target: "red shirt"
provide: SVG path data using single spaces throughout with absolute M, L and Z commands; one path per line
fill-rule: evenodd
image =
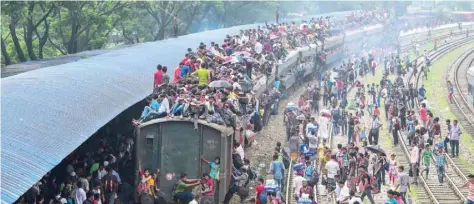
M 419 115 L 420 113 L 420 118 L 422 121 L 426 121 L 427 119 L 427 112 L 426 108 L 420 108 Z
M 212 196 L 214 195 L 214 186 L 213 181 L 212 179 L 208 179 L 205 184 L 206 185 L 208 186 L 206 187 L 212 190 L 203 194 L 205 195 L 210 196 Z
M 341 89 L 342 87 L 342 82 L 340 80 L 336 80 L 336 85 L 338 89 Z
M 255 189 L 256 189 L 257 194 L 257 198 L 256 203 L 259 204 L 260 202 L 260 196 L 261 194 L 264 190 L 264 185 L 262 184 L 258 185 L 257 185 Z
M 284 26 L 280 26 L 279 28 L 279 32 L 284 32 L 285 31 L 285 27 Z
M 174 73 L 173 82 L 175 83 L 179 81 L 181 72 L 181 67 L 179 66 L 178 65 L 175 69 Z
M 155 87 L 162 84 L 163 78 L 163 72 L 161 70 L 157 70 L 154 74 L 154 85 Z
M 308 33 L 308 31 L 307 27 L 303 27 L 302 32 L 306 34 Z
M 374 113 L 372 113 L 376 116 L 380 115 L 380 112 L 378 108 L 376 108 L 375 110 L 374 108 Z

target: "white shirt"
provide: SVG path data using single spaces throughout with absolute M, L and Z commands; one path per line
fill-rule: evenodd
M 246 157 L 244 157 L 245 153 L 244 155 L 244 150 L 242 146 L 243 145 L 238 145 L 240 146 L 236 148 L 236 152 L 238 153 L 242 160 Z
M 303 181 L 306 181 L 306 179 L 300 175 L 297 175 L 293 180 L 294 193 L 295 195 L 299 195 L 300 191 L 300 190 L 303 186 Z
M 257 42 L 254 46 L 255 51 L 258 55 L 259 54 L 263 51 L 263 45 L 259 42 Z
M 351 198 L 348 203 L 351 204 L 352 204 L 357 201 L 358 202 L 362 204 L 363 203 L 360 197 L 355 196 Z
M 333 179 L 334 179 L 337 174 L 338 171 L 340 170 L 339 165 L 336 161 L 332 160 L 330 160 L 330 161 L 326 163 L 325 167 L 327 171 L 327 177 Z
M 232 84 L 234 91 L 237 87 L 239 90 L 242 90 L 242 88 L 238 82 L 234 82 L 233 85 Z
M 107 171 L 105 169 L 105 167 L 103 170 L 99 170 L 98 173 L 98 177 L 100 181 L 104 175 L 105 176 L 107 173 Z
M 165 113 L 170 113 L 170 111 L 169 102 L 167 97 L 165 97 L 162 101 L 159 108 L 158 113 L 167 112 Z
M 430 108 L 428 100 L 424 99 L 426 100 L 424 100 L 420 103 L 424 103 L 425 104 L 427 109 L 431 109 Z
M 318 144 L 318 139 L 315 135 L 311 134 L 309 134 L 307 135 L 309 142 L 309 148 L 312 149 L 316 149 Z
M 337 195 L 337 201 L 341 201 L 345 198 L 350 196 L 350 190 L 345 184 L 344 186 L 341 190 L 338 185 L 336 189 Z
M 101 195 L 101 193 L 100 189 L 94 190 L 96 189 L 92 189 L 92 192 L 93 190 L 94 194 L 98 194 Z M 101 199 L 99 199 L 98 204 L 102 204 Z
M 86 192 L 81 188 L 79 188 L 74 191 L 74 199 L 75 203 L 82 203 L 87 199 L 86 194 Z
M 82 186 L 86 192 L 89 191 L 89 181 L 85 178 L 80 178 L 81 183 L 82 181 Z
M 190 202 L 188 203 L 190 204 L 198 204 L 198 202 L 194 199 Z

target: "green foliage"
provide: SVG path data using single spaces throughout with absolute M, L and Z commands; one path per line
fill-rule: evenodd
M 300 13 L 308 15 L 313 15 L 319 13 L 363 8 L 373 4 L 359 4 L 352 2 L 314 2 L 256 1 L 228 1 L 218 0 L 216 1 L 1 1 L 1 30 L 2 50 L 2 64 L 16 63 L 28 60 L 56 57 L 61 55 L 72 54 L 87 50 L 108 48 L 124 45 L 164 39 L 173 35 L 173 18 L 176 14 L 178 19 L 179 36 L 191 32 L 191 27 L 197 25 L 201 27 L 196 30 L 207 29 L 204 22 L 215 23 L 220 28 L 257 22 L 274 21 L 276 9 L 280 8 L 283 19 L 286 13 Z

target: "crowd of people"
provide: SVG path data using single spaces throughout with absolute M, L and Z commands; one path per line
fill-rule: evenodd
M 299 135 L 301 143 L 308 146 L 307 152 L 299 151 L 302 158 L 293 168 L 297 175 L 293 180 L 294 194 L 296 201 L 304 195 L 308 198 L 314 196 L 312 192 L 305 193 L 304 186 L 319 178 L 312 178 L 307 169 L 312 167 L 311 158 L 305 153 L 317 150 L 317 154 L 319 166 L 315 174 L 321 175 L 321 184 L 326 186 L 329 201 L 334 191 L 338 203 L 361 203 L 366 196 L 371 203 L 375 203 L 373 194 L 379 193 L 382 186 L 388 185 L 387 196 L 385 203 L 407 203 L 406 195 L 412 184 L 418 185 L 418 176 L 424 174 L 427 180 L 431 164 L 436 167 L 439 184 L 444 187 L 444 175 L 448 166 L 444 152 L 448 153 L 453 157 L 459 157 L 459 140 L 462 133 L 457 121 L 446 120 L 447 132 L 442 135 L 439 117 L 433 117 L 426 95 L 427 91 L 422 84 L 418 89 L 412 84 L 406 84 L 403 78 L 409 71 L 417 73 L 417 61 L 412 62 L 406 57 L 390 53 L 385 56 L 383 68 L 384 75 L 379 84 L 370 84 L 364 85 L 357 81 L 353 82 L 353 75 L 357 76 L 357 66 L 362 73 L 375 72 L 376 65 L 373 66 L 373 56 L 354 62 L 343 63 L 339 73 L 336 68 L 322 83 L 323 105 L 327 109 L 319 111 L 321 116 L 317 121 L 307 109 L 313 106 L 315 111 L 319 110 L 318 103 L 319 95 L 301 96 L 296 109 L 293 104 L 289 104 L 286 115 L 296 121 L 287 120 L 287 126 L 294 129 L 287 130 L 288 138 Z M 408 147 L 410 152 L 410 166 L 399 165 L 396 159 L 397 153 L 388 154 L 378 146 L 380 132 L 383 125 L 381 121 L 383 116 L 388 121 L 387 130 L 392 136 L 393 145 L 400 145 L 399 131 L 407 132 Z M 329 125 L 335 137 L 342 135 L 347 137 L 347 144 L 337 144 L 337 150 L 333 152 L 328 144 Z M 431 64 L 429 57 L 425 50 L 424 60 L 421 72 L 427 77 Z M 353 99 L 347 99 L 347 84 L 353 84 L 357 91 Z M 452 99 L 453 85 L 448 83 L 448 98 Z M 472 189 L 474 185 L 470 174 L 469 181 L 465 186 Z M 380 115 L 380 109 L 383 104 L 385 111 L 385 116 Z M 320 91 L 315 87 L 315 94 Z M 386 174 L 389 179 L 386 183 Z
M 355 29 L 363 26 L 382 22 L 381 18 L 370 18 L 374 15 L 381 16 L 379 12 L 366 12 L 359 17 L 340 22 L 327 18 L 312 19 L 299 25 L 295 22 L 274 24 L 241 31 L 236 35 L 227 35 L 221 44 L 213 42 L 209 46 L 201 42 L 196 50 L 189 48 L 181 61 L 170 75 L 166 66 L 158 65 L 154 76 L 154 92 L 146 99 L 148 103 L 139 118 L 132 122 L 137 126 L 152 119 L 173 117 L 178 118 L 189 118 L 195 121 L 199 119 L 239 129 L 245 138 L 236 138 L 233 155 L 234 173 L 231 186 L 225 201 L 227 204 L 235 193 L 241 197 L 243 203 L 247 197 L 249 179 L 257 180 L 256 173 L 249 168 L 250 160 L 244 157 L 244 148 L 250 141 L 249 136 L 262 129 L 269 119 L 272 105 L 278 102 L 280 91 L 278 78 L 274 82 L 272 87 L 260 94 L 252 88 L 262 86 L 261 81 L 270 81 L 276 65 L 286 60 L 290 51 L 311 44 L 321 45 L 330 36 L 342 33 L 331 31 L 335 26 L 346 29 Z M 76 152 L 64 160 L 65 167 L 59 167 L 45 176 L 19 199 L 17 203 L 60 203 L 65 204 L 133 202 L 133 187 L 129 183 L 134 181 L 134 173 L 126 170 L 131 168 L 134 137 L 117 135 L 117 139 L 110 139 L 105 132 L 99 144 L 91 146 L 92 151 Z M 220 165 L 219 158 L 210 161 L 202 159 L 211 167 L 211 171 L 199 179 L 189 179 L 186 174 L 182 174 L 174 192 L 175 198 L 182 203 L 196 202 L 206 196 L 214 197 L 214 186 L 218 182 Z M 139 195 L 159 201 L 159 180 L 160 170 L 140 169 Z M 284 171 L 288 168 L 288 155 L 283 160 L 281 142 L 275 150 L 276 159 L 272 164 L 271 172 L 276 178 L 278 186 L 283 186 Z M 281 196 L 274 191 L 268 194 L 267 202 L 272 202 Z M 203 190 L 195 196 L 189 190 L 200 185 Z M 324 59 L 324 53 L 318 53 L 319 57 Z M 257 183 L 264 184 L 263 179 L 258 179 Z
M 116 200 L 129 201 L 131 198 L 132 187 L 129 181 L 133 176 L 133 171 L 129 171 L 132 167 L 133 137 L 127 136 L 117 135 L 118 139 L 107 137 L 105 133 L 100 133 L 100 143 L 89 147 L 90 151 L 82 152 L 78 151 L 72 153 L 62 161 L 64 165 L 47 174 L 36 184 L 25 193 L 17 202 L 30 204 L 34 203 L 39 204 L 43 203 L 58 204 L 70 204 L 81 203 L 88 204 L 115 203 Z

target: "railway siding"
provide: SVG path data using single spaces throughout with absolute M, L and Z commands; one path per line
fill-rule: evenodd
M 453 191 L 448 194 L 445 193 L 448 189 L 440 187 L 436 187 L 437 182 L 436 179 L 431 179 L 428 184 L 434 195 L 440 203 L 459 203 L 459 200 L 454 199 L 448 195 L 456 194 L 455 195 L 462 200 L 465 200 L 465 195 L 467 195 L 467 189 L 460 189 L 459 187 L 464 184 L 468 179 L 464 176 L 469 172 L 459 160 L 458 158 L 450 158 L 447 154 L 449 168 L 446 174 L 447 178 L 447 182 L 450 186 L 449 190 Z M 456 49 L 453 53 L 449 53 L 442 57 L 440 59 L 433 67 L 431 73 L 427 76 L 431 76 L 435 75 L 436 68 L 440 69 L 435 65 L 443 64 L 444 60 L 449 60 L 451 56 L 455 55 L 459 50 L 463 51 L 466 47 L 465 46 Z M 439 102 L 444 100 L 436 100 L 437 103 L 431 103 L 433 111 L 435 115 L 440 117 L 443 122 L 443 114 L 438 114 L 441 112 L 447 112 L 445 111 L 440 111 L 441 109 Z M 432 99 L 438 97 L 440 92 L 429 89 L 430 85 L 438 84 L 440 83 L 428 83 L 427 89 L 429 94 L 431 92 L 432 97 L 428 96 L 428 99 Z M 410 82 L 415 82 L 418 88 L 420 84 L 419 78 L 420 79 L 422 75 L 419 75 L 414 78 L 411 78 Z M 442 81 L 442 79 L 432 78 L 433 82 Z M 462 151 L 461 150 L 462 154 L 466 154 L 466 151 Z

